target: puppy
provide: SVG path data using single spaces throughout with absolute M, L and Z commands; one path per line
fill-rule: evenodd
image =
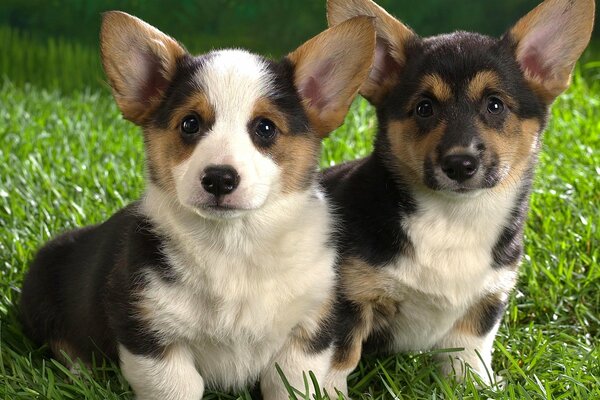
M 331 375 L 342 382 L 359 361 L 363 344 L 366 351 L 392 352 L 458 348 L 465 350 L 437 355 L 443 372 L 462 379 L 466 362 L 487 382 L 492 381 L 491 354 L 495 335 L 516 279 L 523 248 L 523 232 L 534 171 L 551 102 L 569 86 L 572 69 L 590 39 L 594 16 L 593 0 L 547 0 L 524 17 L 499 39 L 462 31 L 423 39 L 370 0 L 328 0 L 328 19 L 331 27 L 358 14 L 376 17 L 377 42 L 374 68 L 360 92 L 375 106 L 379 125 L 373 152 L 369 157 L 326 170 L 322 178 L 331 202 L 341 211 L 342 229 L 336 239 L 340 252 L 335 360 Z
M 314 37 L 278 63 L 241 50 L 224 50 L 193 57 L 178 42 L 142 21 L 119 11 L 104 14 L 101 32 L 102 61 L 116 101 L 125 118 L 142 127 L 146 148 L 147 187 L 141 199 L 116 213 L 104 223 L 68 232 L 46 244 L 34 259 L 23 286 L 20 308 L 24 329 L 37 343 L 47 342 L 56 356 L 90 363 L 93 354 L 120 361 L 122 371 L 139 399 L 201 399 L 205 388 L 237 390 L 260 379 L 265 399 L 288 398 L 275 367 L 276 362 L 294 386 L 304 387 L 302 373 L 311 370 L 320 378 L 329 368 L 332 351 L 318 341 L 318 325 L 332 305 L 336 253 L 331 243 L 332 223 L 328 205 L 316 181 L 321 138 L 341 124 L 352 101 L 369 72 L 374 53 L 375 35 L 372 18 L 356 17 Z

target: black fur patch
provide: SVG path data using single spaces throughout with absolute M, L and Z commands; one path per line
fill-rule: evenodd
M 359 305 L 340 296 L 336 302 L 334 311 L 336 318 L 332 331 L 336 333 L 334 344 L 335 348 L 334 359 L 334 363 L 342 363 L 349 358 L 352 351 L 354 336 L 354 331 L 359 328 L 364 322 L 360 316 L 360 305 Z M 338 317 L 343 315 L 343 318 Z
M 151 269 L 167 282 L 173 282 L 177 279 L 168 266 L 160 250 L 161 238 L 155 234 L 149 222 L 137 213 L 138 204 L 134 203 L 116 214 L 103 224 L 68 232 L 50 242 L 39 251 L 25 279 L 20 304 L 21 319 L 27 333 L 38 343 L 57 341 L 66 343 L 85 362 L 91 361 L 92 353 L 118 361 L 116 341 L 123 343 L 132 353 L 158 356 L 162 350 L 158 340 L 139 317 L 135 303 L 139 292 L 144 289 L 143 273 Z
M 382 266 L 393 261 L 397 256 L 408 253 L 413 247 L 406 233 L 401 226 L 402 219 L 416 211 L 414 201 L 408 190 L 401 184 L 395 180 L 380 160 L 373 156 L 362 160 L 341 165 L 324 171 L 322 182 L 331 201 L 334 211 L 339 217 L 339 229 L 336 233 L 336 242 L 343 258 L 349 256 L 359 258 L 374 266 Z
M 330 347 L 332 343 L 333 338 L 333 334 L 331 325 L 325 320 L 320 323 L 319 328 L 316 333 L 312 336 L 307 344 L 307 352 L 314 354 L 320 353 Z
M 274 87 L 273 94 L 267 97 L 272 102 L 287 116 L 287 123 L 291 134 L 307 134 L 311 129 L 307 115 L 302 105 L 302 101 L 300 97 L 294 82 L 294 66 L 286 57 L 282 61 L 276 62 L 269 60 L 264 60 L 267 64 L 269 73 L 274 77 Z
M 176 67 L 176 71 L 170 84 L 163 97 L 161 104 L 154 115 L 151 124 L 161 129 L 168 129 L 170 125 L 173 111 L 179 107 L 200 91 L 198 84 L 194 79 L 195 74 L 203 68 L 204 66 L 212 57 L 211 52 L 206 55 L 195 57 L 187 55 L 178 60 Z
M 475 325 L 476 334 L 481 337 L 487 335 L 496 325 L 503 315 L 506 308 L 506 303 L 496 298 L 482 302 L 480 310 L 479 319 Z
M 523 231 L 528 211 L 531 176 L 533 172 L 529 171 L 526 177 L 526 181 L 511 212 L 508 223 L 503 229 L 498 239 L 493 248 L 493 268 L 499 268 L 509 266 L 514 266 L 521 258 L 523 251 Z
M 380 330 L 371 332 L 367 339 L 363 345 L 363 354 L 372 355 L 378 355 L 388 353 L 390 350 L 390 345 L 393 341 L 392 331 L 388 329 L 382 329 Z

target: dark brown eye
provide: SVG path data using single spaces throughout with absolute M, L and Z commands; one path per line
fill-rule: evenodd
M 422 118 L 428 118 L 432 116 L 433 116 L 434 112 L 433 107 L 431 100 L 423 100 L 417 104 L 415 111 L 418 116 Z
M 180 128 L 183 136 L 192 136 L 198 133 L 200 129 L 200 122 L 199 118 L 195 115 L 188 115 L 182 120 Z
M 488 98 L 487 111 L 491 114 L 498 115 L 502 113 L 504 111 L 505 107 L 503 102 L 498 98 L 494 96 L 492 96 Z
M 273 138 L 277 132 L 277 128 L 274 123 L 270 120 L 266 118 L 262 118 L 257 121 L 255 130 L 255 134 L 259 136 L 262 140 L 269 140 Z

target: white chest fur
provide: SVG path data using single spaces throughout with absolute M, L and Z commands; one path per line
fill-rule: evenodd
M 487 293 L 509 290 L 514 285 L 515 271 L 492 268 L 492 250 L 511 212 L 516 196 L 515 191 L 498 193 L 487 192 L 471 197 L 455 197 L 447 198 L 426 193 L 416 193 L 418 211 L 404 222 L 404 227 L 414 247 L 414 256 L 401 258 L 387 268 L 387 272 L 393 277 L 398 286 L 395 291 L 401 304 L 398 318 L 395 322 L 395 347 L 399 350 L 419 350 L 431 348 L 452 326 L 478 298 Z
M 239 387 L 258 377 L 259 373 L 283 344 L 293 327 L 301 324 L 310 330 L 315 326 L 319 311 L 331 294 L 334 278 L 333 264 L 335 257 L 334 251 L 326 245 L 330 235 L 330 224 L 327 207 L 324 199 L 303 194 L 287 196 L 247 218 L 243 217 L 235 220 L 198 223 L 192 218 L 162 210 L 159 224 L 172 239 L 164 250 L 177 276 L 176 283 L 165 283 L 158 277 L 150 277 L 150 284 L 144 294 L 143 302 L 150 312 L 152 327 L 167 339 L 186 343 L 194 354 L 199 372 L 210 386 L 230 389 Z M 149 215 L 155 216 L 157 210 L 148 210 Z M 146 208 L 154 206 L 147 201 Z

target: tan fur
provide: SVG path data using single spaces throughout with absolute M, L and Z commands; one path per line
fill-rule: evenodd
M 201 118 L 201 125 L 205 127 L 212 126 L 216 119 L 215 111 L 209 101 L 205 94 L 201 92 L 197 92 L 192 96 L 188 98 L 186 102 L 182 104 L 175 110 L 171 111 L 171 120 L 169 126 L 170 129 L 179 130 L 182 122 L 185 117 L 191 114 L 195 113 Z
M 380 329 L 398 313 L 399 305 L 393 298 L 397 285 L 396 281 L 389 276 L 381 273 L 376 269 L 362 260 L 351 258 L 342 261 L 343 267 L 340 271 L 340 280 L 341 290 L 346 298 L 360 308 L 360 321 L 352 330 L 350 341 L 346 347 L 337 351 L 334 357 L 333 368 L 343 372 L 355 367 L 359 361 L 363 343 L 367 338 L 369 334 Z
M 175 110 L 171 111 L 171 119 L 166 130 L 150 126 L 144 129 L 144 135 L 147 148 L 147 163 L 150 169 L 154 174 L 163 189 L 168 190 L 175 190 L 172 173 L 172 169 L 191 156 L 195 146 L 192 144 L 187 144 L 181 139 L 180 128 L 183 119 L 187 116 L 194 113 L 198 115 L 201 121 L 201 129 L 211 127 L 215 120 L 215 113 L 204 93 L 198 92 Z
M 378 104 L 381 100 L 397 82 L 396 74 L 387 70 L 398 68 L 404 65 L 406 60 L 405 51 L 405 44 L 415 36 L 413 31 L 389 14 L 381 7 L 372 1 L 356 0 L 328 0 L 327 5 L 327 17 L 329 26 L 334 26 L 348 19 L 361 15 L 376 17 L 375 26 L 378 40 L 377 45 L 378 49 L 372 72 L 361 88 L 359 93 L 374 104 Z M 396 65 L 390 66 L 382 65 L 387 62 L 385 56 L 391 57 Z
M 175 189 L 172 173 L 172 169 L 191 156 L 195 146 L 192 144 L 187 144 L 181 139 L 180 128 L 182 122 L 185 117 L 193 113 L 197 114 L 201 121 L 201 129 L 212 126 L 215 120 L 215 113 L 207 98 L 203 93 L 200 92 L 195 94 L 175 110 L 171 111 L 171 118 L 166 129 L 161 129 L 156 127 L 150 126 L 144 129 L 144 135 L 147 148 L 147 161 L 148 165 L 163 189 L 170 191 Z
M 482 320 L 486 317 L 487 310 L 499 306 L 503 303 L 502 295 L 498 294 L 490 294 L 485 296 L 478 302 L 472 305 L 466 313 L 465 316 L 456 322 L 454 329 L 460 332 L 468 335 L 481 336 L 484 331 L 483 322 Z
M 352 258 L 344 260 L 344 268 L 340 270 L 340 278 L 342 290 L 347 298 L 359 303 L 374 303 L 379 301 L 383 298 L 388 297 L 395 287 L 395 280 L 379 272 L 379 270 L 359 259 Z
M 482 122 L 476 122 L 476 126 L 489 151 L 484 154 L 488 156 L 495 153 L 499 157 L 500 165 L 509 167 L 508 174 L 493 190 L 501 192 L 506 190 L 507 186 L 513 186 L 522 180 L 523 176 L 530 166 L 532 154 L 536 154 L 539 146 L 539 135 L 541 128 L 541 123 L 535 119 L 521 120 L 514 114 L 510 114 L 507 119 L 501 132 L 487 127 Z
M 541 32 L 547 34 L 548 29 L 547 25 L 555 25 L 557 31 L 553 38 L 549 38 L 547 48 L 534 50 L 540 52 L 544 52 L 554 58 L 553 61 L 544 65 L 546 76 L 541 76 L 529 70 L 524 70 L 525 76 L 535 90 L 543 93 L 546 102 L 550 103 L 569 86 L 572 71 L 577 60 L 589 42 L 593 27 L 595 8 L 595 0 L 546 0 L 517 22 L 510 31 L 510 35 L 518 44 L 516 54 L 519 61 L 523 62 L 528 55 L 528 44 L 530 37 L 534 37 Z
M 331 296 L 325 301 L 323 303 L 315 320 L 318 324 L 313 326 L 297 325 L 293 330 L 291 336 L 291 344 L 296 348 L 308 353 L 314 352 L 311 345 L 320 326 L 327 325 L 327 321 L 331 319 L 333 315 L 334 305 L 334 293 L 331 293 Z
M 521 120 L 513 113 L 509 113 L 501 132 L 487 127 L 482 122 L 476 122 L 476 126 L 489 150 L 485 155 L 497 154 L 502 165 L 509 166 L 508 177 L 500 182 L 496 190 L 505 190 L 507 185 L 514 185 L 522 180 L 523 175 L 531 164 L 531 154 L 537 154 L 538 140 L 541 129 L 541 122 L 534 119 Z M 481 71 L 469 83 L 467 89 L 467 95 L 473 103 L 482 100 L 486 90 L 491 90 L 498 93 L 502 93 L 500 78 L 494 71 Z M 507 107 L 512 108 L 516 107 L 516 101 L 504 93 L 500 97 Z
M 358 364 L 360 360 L 362 351 L 362 339 L 357 336 L 353 336 L 350 343 L 346 343 L 344 347 L 336 349 L 336 351 L 333 357 L 331 368 L 337 371 L 344 371 L 353 370 Z
M 518 136 L 511 142 L 497 140 L 498 144 L 498 152 L 501 161 L 507 162 L 510 166 L 508 177 L 499 184 L 497 190 L 502 190 L 508 185 L 514 185 L 521 180 L 526 171 L 531 167 L 532 159 L 532 154 L 536 154 L 540 144 L 541 122 L 534 119 L 520 120 L 512 115 L 507 124 L 507 128 L 504 132 L 517 133 Z M 499 135 L 495 133 L 496 138 Z
M 115 11 L 104 13 L 100 37 L 103 66 L 112 88 L 115 99 L 125 118 L 137 124 L 142 124 L 158 105 L 162 94 L 160 91 L 147 93 L 140 92 L 139 88 L 143 85 L 141 81 L 146 78 L 147 63 L 152 60 L 159 63 L 163 80 L 168 81 L 172 78 L 175 71 L 177 59 L 185 55 L 185 50 L 178 42 L 141 20 L 126 13 Z
M 295 66 L 295 83 L 301 94 L 311 123 L 319 135 L 324 136 L 342 124 L 350 106 L 360 87 L 368 75 L 373 59 L 375 43 L 375 33 L 372 19 L 367 17 L 358 17 L 329 29 L 316 36 L 287 56 Z M 318 93 L 312 93 L 315 89 L 315 76 L 326 74 L 330 76 L 324 87 L 318 89 Z M 338 61 L 352 59 L 352 63 Z M 325 65 L 322 60 L 330 60 Z
M 472 78 L 468 84 L 466 94 L 469 99 L 474 102 L 477 102 L 481 100 L 486 90 L 493 90 L 497 92 L 501 90 L 501 84 L 500 79 L 497 73 L 493 71 L 480 71 Z M 501 99 L 505 102 L 505 97 Z
M 306 189 L 309 184 L 313 181 L 313 175 L 310 171 L 315 169 L 318 159 L 320 147 L 320 138 L 310 132 L 298 133 L 292 134 L 287 126 L 286 118 L 283 112 L 279 111 L 278 107 L 267 99 L 263 98 L 258 101 L 255 106 L 253 119 L 261 117 L 267 118 L 274 122 L 280 132 L 273 145 L 262 150 L 262 151 L 270 156 L 281 168 L 286 173 L 282 175 L 283 192 L 288 193 Z
M 401 176 L 409 182 L 419 185 L 422 183 L 424 174 L 423 165 L 423 161 L 428 155 L 434 154 L 435 149 L 444 133 L 447 125 L 444 121 L 440 122 L 436 128 L 422 137 L 417 137 L 417 126 L 413 119 L 401 120 L 403 121 L 396 120 L 389 123 L 387 131 L 388 139 L 390 143 L 391 152 L 395 157 L 392 164 Z
M 173 168 L 180 163 L 191 156 L 194 150 L 194 146 L 186 144 L 182 140 L 178 129 L 162 130 L 150 127 L 144 130 L 144 134 L 147 145 L 147 165 L 161 187 L 163 189 L 169 192 L 175 193 L 175 185 L 172 173 Z
M 451 100 L 453 93 L 451 86 L 448 83 L 444 81 L 442 77 L 437 74 L 428 74 L 423 77 L 421 81 L 421 91 L 430 91 L 437 100 L 441 102 L 445 102 Z

